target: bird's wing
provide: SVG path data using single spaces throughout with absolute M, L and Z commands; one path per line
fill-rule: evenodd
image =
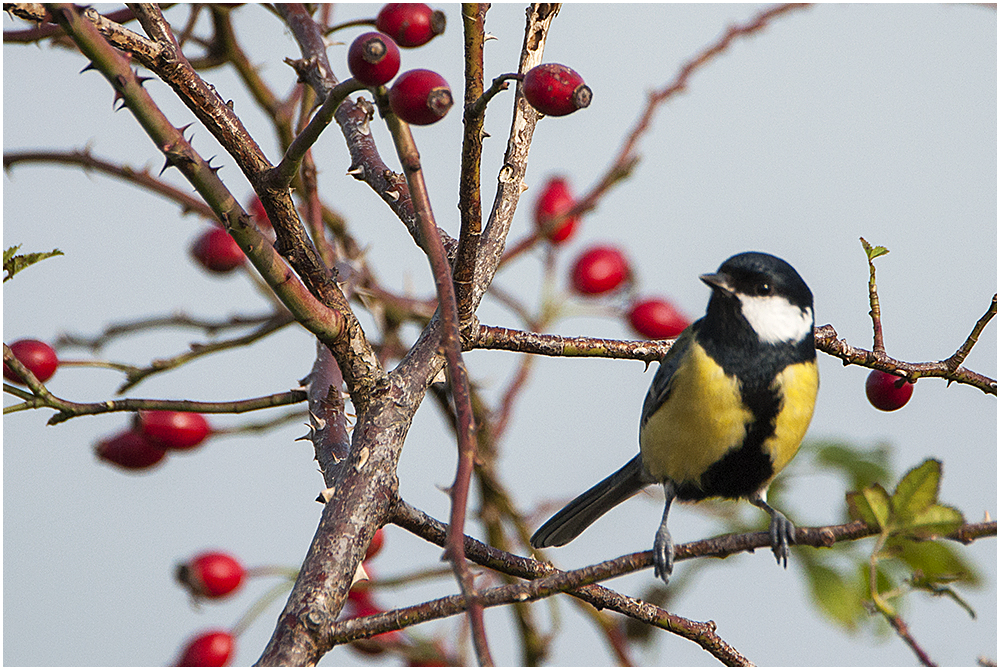
M 648 420 L 670 395 L 672 378 L 680 365 L 695 338 L 697 330 L 701 323 L 700 318 L 683 331 L 674 344 L 661 361 L 644 401 L 640 424 L 640 427 L 645 425 Z

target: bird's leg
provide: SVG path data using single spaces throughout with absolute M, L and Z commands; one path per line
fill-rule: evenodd
M 668 583 L 673 568 L 674 556 L 674 546 L 667 525 L 668 515 L 671 504 L 676 496 L 674 484 L 668 480 L 663 483 L 663 487 L 666 500 L 661 523 L 655 535 L 653 553 L 654 575 L 662 579 L 664 583 Z
M 789 554 L 789 544 L 795 544 L 795 526 L 780 512 L 769 505 L 766 501 L 762 491 L 758 491 L 749 498 L 750 502 L 770 515 L 769 537 L 772 549 L 778 563 L 786 568 Z

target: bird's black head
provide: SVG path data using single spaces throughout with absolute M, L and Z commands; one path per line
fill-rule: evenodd
M 782 259 L 769 254 L 758 252 L 746 252 L 733 256 L 724 262 L 716 273 L 703 275 L 699 278 L 713 289 L 706 317 L 716 329 L 729 330 L 735 323 L 725 323 L 730 320 L 745 321 L 761 342 L 772 344 L 800 342 L 807 337 L 811 339 L 813 330 L 813 297 L 811 291 L 794 268 Z

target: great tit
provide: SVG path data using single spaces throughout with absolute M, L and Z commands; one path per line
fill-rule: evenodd
M 770 543 L 777 560 L 787 567 L 788 545 L 795 542 L 795 527 L 783 514 L 767 504 L 765 495 L 770 482 L 795 456 L 812 417 L 819 382 L 816 362 L 812 292 L 793 267 L 782 259 L 760 252 L 745 252 L 727 259 L 715 273 L 699 276 L 712 290 L 705 316 L 685 329 L 661 361 L 643 405 L 639 433 L 640 453 L 614 473 L 572 501 L 539 528 L 530 541 L 534 548 L 561 546 L 572 540 L 602 515 L 650 484 L 661 483 L 666 499 L 662 520 L 654 539 L 654 574 L 667 582 L 673 569 L 674 547 L 666 522 L 672 501 L 699 501 L 711 497 L 744 498 L 770 515 Z

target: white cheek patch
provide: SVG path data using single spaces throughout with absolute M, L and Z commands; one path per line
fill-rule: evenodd
M 813 328 L 813 310 L 809 307 L 804 308 L 791 304 L 786 298 L 779 296 L 749 296 L 740 294 L 738 296 L 741 302 L 743 314 L 762 342 L 773 344 L 801 341 Z

